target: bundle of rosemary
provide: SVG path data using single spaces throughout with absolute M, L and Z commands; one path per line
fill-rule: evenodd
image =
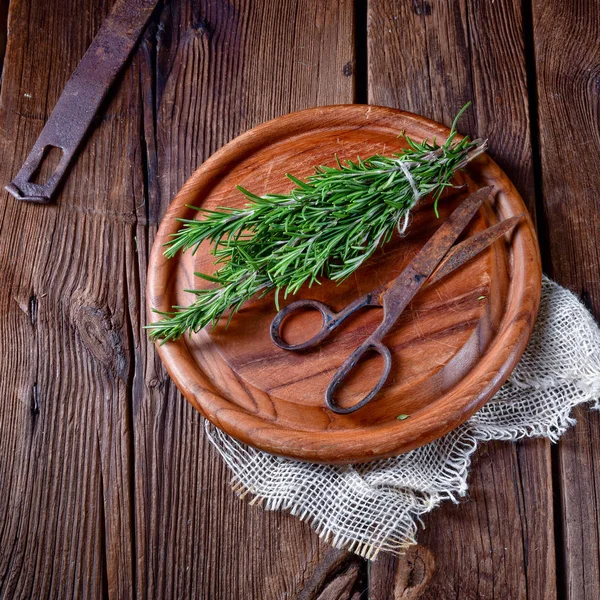
M 462 139 L 456 142 L 456 123 L 468 105 L 455 117 L 449 137 L 443 145 L 427 141 L 419 143 L 404 135 L 408 148 L 390 156 L 377 155 L 364 159 L 341 161 L 336 158 L 337 167 L 317 166 L 313 175 L 302 181 L 290 174 L 286 175 L 296 186 L 287 194 L 270 194 L 258 196 L 239 186 L 238 190 L 249 200 L 243 209 L 223 208 L 215 211 L 198 208 L 202 220 L 180 220 L 184 224 L 167 245 L 165 256 L 172 257 L 179 251 L 196 250 L 202 241 L 210 240 L 218 269 L 212 276 L 200 272 L 195 275 L 216 285 L 203 289 L 189 291 L 197 297 L 190 306 L 175 306 L 173 312 L 161 314 L 163 319 L 148 326 L 151 339 L 174 340 L 187 331 L 195 332 L 210 324 L 214 324 L 229 310 L 229 319 L 248 300 L 255 295 L 263 296 L 274 289 L 276 305 L 280 289 L 286 295 L 296 293 L 302 285 L 318 283 L 322 276 L 340 282 L 362 265 L 380 245 L 390 241 L 396 229 L 402 234 L 406 228 L 410 211 L 422 197 L 433 193 L 436 216 L 438 200 L 444 189 L 451 186 L 453 174 L 486 149 L 486 141 Z

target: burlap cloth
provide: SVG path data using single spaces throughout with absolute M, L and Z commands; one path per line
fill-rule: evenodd
M 592 410 L 600 408 L 600 331 L 592 316 L 573 294 L 544 277 L 540 310 L 535 330 L 526 351 L 510 377 L 494 398 L 462 426 L 440 439 L 407 454 L 363 465 L 347 466 L 321 465 L 280 458 L 240 443 L 206 422 L 207 435 L 233 472 L 233 490 L 270 510 L 284 510 L 309 523 L 321 537 L 337 547 L 344 548 L 373 560 L 381 550 L 397 553 L 414 543 L 420 517 L 448 498 L 455 502 L 468 491 L 467 480 L 471 456 L 480 442 L 491 440 L 515 441 L 525 437 L 543 436 L 555 441 L 575 421 L 570 416 L 573 406 L 590 402 Z

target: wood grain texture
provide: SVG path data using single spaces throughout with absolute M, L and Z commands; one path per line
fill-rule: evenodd
M 540 145 L 543 191 L 543 220 L 547 232 L 546 269 L 555 280 L 573 290 L 589 306 L 596 318 L 600 318 L 600 280 L 598 276 L 600 227 L 598 220 L 600 205 L 597 192 L 600 187 L 600 167 L 596 158 L 600 150 L 600 102 L 600 46 L 592 41 L 600 37 L 600 5 L 596 2 L 542 2 L 534 0 L 533 7 L 534 44 L 539 102 Z M 600 419 L 598 414 L 583 408 L 576 411 L 577 425 L 560 440 L 556 454 L 559 483 L 560 530 L 565 538 L 559 550 L 562 575 L 561 587 L 562 597 L 570 599 L 597 598 L 600 587 L 600 465 L 598 458 L 600 447 Z
M 135 585 L 133 541 L 132 498 L 129 490 L 132 479 L 129 392 L 132 370 L 127 320 L 126 247 L 132 243 L 133 200 L 142 183 L 139 168 L 130 158 L 139 146 L 138 125 L 133 112 L 132 76 L 129 72 L 66 184 L 60 205 L 43 208 L 13 201 L 4 191 L 0 197 L 1 347 L 4 364 L 0 387 L 4 401 L 0 409 L 2 457 L 0 469 L 0 596 L 5 597 L 131 597 Z M 42 3 L 15 1 L 10 4 L 9 32 L 0 100 L 0 160 L 1 182 L 8 182 L 31 147 L 67 79 L 109 9 L 109 3 L 95 3 L 95 10 L 80 11 L 80 2 Z M 29 37 L 29 32 L 36 32 L 36 44 Z M 109 161 L 96 159 L 100 156 L 113 156 Z
M 432 552 L 426 548 L 418 544 L 409 548 L 403 555 L 396 557 L 388 554 L 381 556 L 379 560 L 371 564 L 369 572 L 370 576 L 369 600 L 385 600 L 398 599 L 415 600 L 422 597 L 427 591 L 431 580 L 435 572 L 435 562 Z
M 147 33 L 138 62 L 141 84 L 146 180 L 145 198 L 138 202 L 136 270 L 139 284 L 136 308 L 144 306 L 148 254 L 160 221 L 171 199 L 195 169 L 223 144 L 255 124 L 287 112 L 318 104 L 351 101 L 354 81 L 344 73 L 344 65 L 352 59 L 352 5 L 347 2 L 324 2 L 316 7 L 309 2 L 170 2 L 160 15 L 158 24 Z M 204 438 L 202 418 L 178 393 L 164 371 L 141 326 L 146 322 L 143 310 L 132 325 L 136 345 L 136 373 L 133 389 L 133 421 L 135 444 L 135 481 L 137 581 L 147 598 L 187 597 L 212 599 L 247 598 L 295 598 L 306 589 L 306 598 L 317 598 L 326 582 L 338 577 L 330 572 L 345 564 L 345 553 L 330 550 L 305 524 L 286 514 L 266 512 L 236 498 L 229 485 L 230 473 Z
M 399 561 L 383 557 L 370 568 L 370 592 L 366 592 L 365 564 L 321 545 L 307 527 L 284 515 L 268 515 L 231 497 L 226 470 L 203 440 L 200 419 L 175 390 L 141 332 L 146 264 L 157 223 L 177 190 L 206 156 L 249 127 L 292 110 L 364 97 L 367 34 L 366 1 L 357 0 L 357 30 L 351 2 L 241 2 L 172 0 L 156 19 L 71 174 L 56 206 L 41 208 L 17 203 L 0 193 L 0 390 L 0 598 L 132 597 L 135 584 L 140 597 L 261 598 L 390 598 L 556 598 L 582 598 L 597 598 L 600 592 L 598 528 L 598 446 L 600 422 L 595 413 L 579 412 L 579 425 L 566 435 L 555 454 L 559 487 L 552 488 L 548 443 L 488 444 L 475 462 L 469 498 L 457 507 L 449 504 L 431 514 L 415 554 Z M 532 210 L 534 193 L 527 96 L 536 104 L 535 73 L 525 76 L 524 52 L 535 50 L 543 183 L 538 215 L 547 272 L 581 295 L 599 317 L 597 229 L 598 149 L 598 5 L 593 0 L 493 1 L 376 0 L 368 3 L 369 101 L 419 112 L 447 123 L 466 99 L 477 100 L 460 129 L 490 136 L 492 155 L 509 175 Z M 10 0 L 10 24 L 0 98 L 0 169 L 2 186 L 16 173 L 68 78 L 110 8 L 110 0 Z M 553 489 L 557 499 L 559 576 L 554 575 Z M 9 2 L 0 0 L 0 55 L 5 32 L 2 24 Z M 365 45 L 353 51 L 353 35 Z
M 8 16 L 8 12 L 10 1 L 8 0 L 2 0 L 0 3 L 0 69 L 4 62 L 6 48 L 7 34 Z M 1 80 L 0 82 L 0 88 L 1 86 Z
M 43 207 L 17 203 L 4 192 L 0 198 L 1 348 L 5 370 L 0 381 L 4 400 L 0 408 L 0 597 L 141 597 L 268 598 L 294 597 L 316 571 L 329 572 L 319 565 L 327 550 L 306 525 L 287 515 L 265 513 L 236 499 L 228 486 L 229 474 L 203 438 L 201 420 L 170 384 L 142 330 L 147 251 L 163 209 L 179 186 L 205 157 L 249 124 L 312 104 L 352 100 L 352 81 L 342 69 L 352 58 L 352 5 L 330 1 L 314 11 L 307 3 L 240 4 L 172 2 L 157 18 L 115 92 L 95 132 L 80 155 L 55 206 Z M 8 182 L 32 145 L 66 81 L 110 8 L 110 3 L 12 1 L 8 45 L 0 102 L 2 181 Z M 322 61 L 326 79 L 314 77 Z
M 215 424 L 238 439 L 276 454 L 307 460 L 342 463 L 366 461 L 406 452 L 446 433 L 466 419 L 499 388 L 524 350 L 537 315 L 541 277 L 539 254 L 532 222 L 526 219 L 507 239 L 495 244 L 464 267 L 417 296 L 384 341 L 395 357 L 389 382 L 368 408 L 345 416 L 324 410 L 324 394 L 332 374 L 382 319 L 380 310 L 365 311 L 314 352 L 292 353 L 276 347 L 268 335 L 276 311 L 273 294 L 251 303 L 235 315 L 226 329 L 227 317 L 213 332 L 203 331 L 157 347 L 169 373 L 188 400 Z M 366 156 L 399 150 L 398 130 L 417 140 L 446 138 L 449 130 L 423 118 L 386 108 L 348 105 L 299 111 L 258 127 L 235 139 L 199 168 L 176 197 L 165 215 L 153 247 L 148 274 L 148 314 L 154 323 L 166 312 L 191 301 L 184 290 L 208 284 L 192 276 L 194 272 L 214 272 L 214 258 L 207 243 L 194 254 L 187 252 L 170 259 L 164 258 L 164 245 L 180 227 L 178 219 L 193 219 L 197 214 L 190 205 L 212 210 L 225 205 L 241 209 L 246 199 L 234 191 L 237 184 L 258 194 L 283 193 L 290 188 L 285 176 L 293 163 L 295 176 L 303 178 L 318 164 L 327 164 L 336 153 L 341 157 Z M 315 298 L 339 308 L 395 277 L 438 228 L 431 206 L 424 203 L 414 216 L 410 234 L 392 244 L 342 285 L 326 281 L 317 289 L 304 289 L 297 298 Z M 473 220 L 466 235 L 481 231 L 493 223 L 527 212 L 511 182 L 488 157 L 482 156 L 460 175 L 462 189 L 440 203 L 442 221 L 468 195 L 487 185 L 496 189 Z M 342 394 L 349 406 L 356 403 L 378 380 L 381 367 L 374 361 L 365 363 Z M 295 325 L 296 334 L 318 327 L 319 316 L 313 312 L 300 315 Z M 411 419 L 397 421 L 398 414 L 409 414 Z
M 417 111 L 447 124 L 468 99 L 474 103 L 459 126 L 460 132 L 489 137 L 491 155 L 512 178 L 532 212 L 535 204 L 534 195 L 524 32 L 526 18 L 520 2 L 509 0 L 481 3 L 460 0 L 446 3 L 417 0 L 411 2 L 379 2 L 370 4 L 368 16 L 369 102 Z M 427 518 L 427 529 L 419 537 L 420 543 L 432 551 L 436 568 L 422 598 L 447 598 L 511 597 L 550 598 L 556 597 L 550 446 L 545 440 L 512 446 L 502 443 L 491 444 L 481 450 L 479 461 L 472 471 L 469 500 L 457 506 L 447 504 Z

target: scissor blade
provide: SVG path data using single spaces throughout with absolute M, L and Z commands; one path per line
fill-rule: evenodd
M 399 316 L 436 268 L 492 190 L 492 185 L 479 190 L 470 196 L 457 207 L 385 292 L 381 293 L 380 300 L 384 308 L 384 320 L 370 338 L 380 340 L 393 325 Z
M 408 265 L 412 270 L 424 277 L 429 277 L 450 249 L 456 240 L 474 216 L 484 200 L 488 197 L 492 190 L 493 186 L 488 186 L 477 191 L 462 202 L 451 214 Z
M 412 291 L 411 299 L 425 282 L 448 252 L 456 240 L 475 214 L 483 202 L 489 195 L 493 188 L 489 186 L 477 191 L 462 202 L 451 214 L 427 242 L 384 294 L 386 298 L 398 295 L 403 296 Z
M 515 227 L 521 220 L 525 216 L 522 214 L 507 219 L 472 236 L 468 239 L 453 247 L 448 253 L 428 280 L 426 285 L 428 286 L 438 281 L 473 258 Z

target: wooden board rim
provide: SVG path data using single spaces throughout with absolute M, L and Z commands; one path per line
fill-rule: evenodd
M 514 242 L 527 257 L 514 266 L 519 270 L 511 283 L 515 286 L 512 296 L 520 299 L 518 319 L 503 324 L 503 335 L 495 337 L 469 375 L 455 386 L 446 396 L 435 403 L 435 415 L 424 412 L 413 415 L 410 420 L 388 423 L 366 429 L 327 431 L 327 439 L 315 444 L 315 432 L 283 428 L 276 423 L 268 423 L 222 397 L 205 375 L 200 372 L 185 343 L 181 340 L 157 346 L 158 352 L 170 375 L 189 402 L 215 425 L 241 441 L 275 454 L 319 462 L 364 462 L 409 451 L 444 435 L 462 423 L 494 395 L 518 362 L 530 338 L 538 311 L 541 291 L 541 262 L 532 219 L 527 215 L 527 226 L 519 229 Z M 168 261 L 162 253 L 162 245 L 178 227 L 175 218 L 197 188 L 209 185 L 213 176 L 226 164 L 232 164 L 261 138 L 289 136 L 310 126 L 316 120 L 325 118 L 332 122 L 347 123 L 350 118 L 372 120 L 393 116 L 414 122 L 415 126 L 430 129 L 441 141 L 449 134 L 448 128 L 424 117 L 390 108 L 368 105 L 333 105 L 299 111 L 265 122 L 234 139 L 209 158 L 184 185 L 167 210 L 154 242 L 148 268 L 147 291 L 148 322 L 155 322 L 159 317 L 152 309 L 169 310 L 170 306 L 163 304 L 163 292 L 169 282 Z M 520 211 L 526 210 L 518 193 L 508 178 L 488 156 L 484 155 L 479 161 L 494 172 L 521 205 Z M 506 344 L 506 338 L 512 338 L 511 344 Z

